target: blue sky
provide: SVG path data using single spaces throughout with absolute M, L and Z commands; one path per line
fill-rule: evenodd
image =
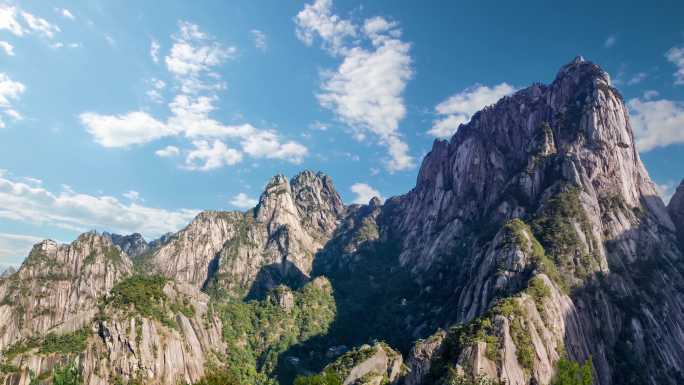
M 199 2 L 153 1 L 24 2 L 0 0 L 0 264 L 19 264 L 33 243 L 45 237 L 70 242 L 79 233 L 90 229 L 143 233 L 148 239 L 183 227 L 200 209 L 241 210 L 254 204 L 269 177 L 280 172 L 290 176 L 303 169 L 321 170 L 332 176 L 345 202 L 366 202 L 374 193 L 386 197 L 406 192 L 413 186 L 420 162 L 436 137 L 448 137 L 478 109 L 532 82 L 550 83 L 559 67 L 580 54 L 607 69 L 628 104 L 644 163 L 667 199 L 684 174 L 684 3 L 660 2 L 658 7 L 622 2 L 444 2 L 380 1 L 364 4 L 354 1 L 205 1 Z

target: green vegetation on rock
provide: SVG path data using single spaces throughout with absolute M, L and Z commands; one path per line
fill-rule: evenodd
M 551 385 L 593 385 L 593 367 L 590 359 L 588 360 L 582 365 L 577 362 L 562 358 L 564 359 L 559 360 L 556 366 L 557 373 L 551 383 Z
M 223 337 L 229 347 L 225 361 L 226 368 L 242 383 L 257 384 L 268 384 L 275 383 L 269 377 L 274 373 L 280 354 L 292 346 L 315 336 L 326 333 L 337 311 L 329 282 L 323 278 L 319 278 L 292 293 L 294 303 L 290 308 L 281 306 L 275 297 L 285 294 L 286 289 L 282 288 L 277 289 L 264 300 L 244 302 L 234 300 L 226 303 L 214 304 L 211 312 L 218 312 L 223 322 Z
M 171 328 L 176 328 L 176 324 L 168 314 L 183 314 L 187 317 L 191 317 L 195 315 L 195 310 L 187 298 L 178 298 L 174 300 L 170 299 L 164 292 L 164 286 L 170 281 L 166 278 L 158 275 L 151 276 L 139 275 L 135 275 L 119 282 L 112 289 L 110 296 L 105 299 L 104 306 L 110 305 L 118 309 L 125 309 L 143 317 L 154 319 Z
M 294 385 L 342 385 L 342 379 L 338 375 L 331 371 L 322 372 L 324 373 L 308 376 L 300 376 L 295 379 Z

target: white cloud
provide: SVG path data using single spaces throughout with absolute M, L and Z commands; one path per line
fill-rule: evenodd
M 132 190 L 129 191 L 124 193 L 123 192 L 122 196 L 131 201 L 143 201 L 145 200 L 141 198 L 139 192 Z
M 257 29 L 252 29 L 250 32 L 251 34 L 256 48 L 261 50 L 264 51 L 267 49 L 267 37 L 265 33 Z
M 18 19 L 18 11 L 16 7 L 4 4 L 0 4 L 0 30 L 6 29 L 13 34 L 17 36 L 23 36 L 24 30 L 20 23 Z
M 436 137 L 443 138 L 447 138 L 453 135 L 461 124 L 467 123 L 476 112 L 487 106 L 495 103 L 501 98 L 514 92 L 515 88 L 506 83 L 502 83 L 493 87 L 484 86 L 479 84 L 466 89 L 463 91 L 453 95 L 435 107 L 435 112 L 442 117 L 433 122 L 433 127 L 427 132 Z
M 9 76 L 4 73 L 0 73 L 0 111 L 14 120 L 18 120 L 22 118 L 20 114 L 13 108 L 11 102 L 19 99 L 20 95 L 25 92 L 26 87 L 21 83 L 10 79 Z M 0 114 L 0 128 L 6 127 L 1 115 Z
M 351 191 L 357 195 L 352 203 L 363 204 L 367 204 L 373 197 L 377 197 L 383 201 L 385 201 L 379 191 L 364 183 L 354 183 L 350 188 Z
M 311 45 L 316 36 L 320 37 L 323 48 L 343 60 L 337 70 L 324 72 L 320 92 L 317 97 L 320 104 L 334 112 L 337 118 L 352 128 L 356 139 L 361 140 L 365 138 L 367 132 L 374 134 L 379 144 L 388 148 L 389 159 L 386 160 L 386 168 L 391 172 L 412 168 L 416 164 L 409 153 L 409 147 L 403 140 L 399 131 L 399 122 L 407 115 L 402 94 L 408 81 L 412 77 L 413 71 L 411 67 L 410 44 L 400 40 L 401 31 L 397 28 L 397 24 L 378 17 L 365 20 L 362 28 L 357 27 L 352 21 L 343 19 L 332 13 L 332 0 L 317 0 L 312 4 L 307 4 L 295 19 L 297 36 L 307 45 Z M 370 42 L 370 46 L 359 39 L 347 39 L 361 36 Z M 359 30 L 364 33 L 359 36 Z
M 4 51 L 6 55 L 10 56 L 14 56 L 14 47 L 9 43 L 5 41 L 0 41 L 0 50 Z
M 153 62 L 158 63 L 159 61 L 159 55 L 160 45 L 158 41 L 152 38 L 150 46 L 150 50 L 149 52 Z
M 322 131 L 327 131 L 328 127 L 328 125 L 323 123 L 319 121 L 315 121 L 309 125 L 309 128 L 313 130 Z
M 30 13 L 23 11 L 22 10 L 21 15 L 25 21 L 28 25 L 30 29 L 47 38 L 52 39 L 56 33 L 61 31 L 59 27 L 53 24 L 42 18 L 36 16 Z
M 225 47 L 217 42 L 213 41 L 204 33 L 200 31 L 198 26 L 194 24 L 186 22 L 179 22 L 181 33 L 173 38 L 175 42 L 171 49 L 170 53 L 165 59 L 166 64 L 169 71 L 178 76 L 198 75 L 200 73 L 220 64 L 227 59 L 234 56 L 238 50 L 234 46 Z
M 29 235 L 5 233 L 0 233 L 0 266 L 11 265 L 17 266 L 29 253 L 33 245 L 43 240 L 43 238 Z M 0 275 L 3 270 L 4 269 L 0 268 Z
M 172 146 L 168 146 L 164 148 L 156 151 L 155 154 L 159 157 L 174 157 L 180 155 L 180 151 L 178 147 Z
M 242 155 L 240 151 L 227 147 L 221 140 L 215 140 L 211 144 L 205 140 L 193 141 L 195 148 L 189 152 L 186 158 L 186 168 L 193 170 L 207 171 L 225 166 L 229 166 L 238 163 L 242 160 Z
M 661 197 L 666 205 L 669 203 L 676 190 L 677 186 L 676 182 L 670 180 L 666 182 L 661 184 L 657 183 L 654 183 L 657 192 Z
M 357 34 L 356 27 L 351 21 L 342 19 L 339 16 L 332 14 L 332 0 L 317 0 L 312 4 L 306 4 L 303 10 L 300 11 L 295 18 L 296 27 L 296 35 L 301 41 L 310 46 L 313 42 L 316 35 L 320 36 L 324 48 L 334 54 L 340 54 L 346 51 L 345 43 L 346 37 L 355 37 Z
M 677 68 L 677 70 L 674 75 L 676 85 L 684 85 L 684 46 L 680 47 L 673 47 L 667 51 L 666 56 L 667 60 L 673 63 Z
M 136 111 L 121 115 L 116 116 L 106 115 L 101 115 L 96 113 L 88 112 L 80 114 L 80 121 L 87 127 L 87 131 L 92 135 L 97 143 L 105 147 L 125 147 L 134 144 L 142 144 L 167 136 L 177 134 L 169 126 L 157 120 L 145 112 L 140 111 Z
M 243 151 L 255 158 L 282 159 L 297 164 L 301 163 L 303 159 L 308 153 L 308 149 L 304 146 L 296 142 L 290 141 L 285 143 L 281 143 L 276 133 L 268 131 L 262 131 L 245 137 L 242 142 Z
M 30 177 L 24 177 L 20 178 L 31 184 L 36 186 L 40 186 L 43 183 L 41 179 Z
M 74 20 L 75 20 L 75 17 L 68 9 L 64 8 L 55 8 L 55 11 L 59 13 L 62 16 L 69 19 Z
M 251 198 L 245 193 L 239 193 L 233 197 L 230 201 L 231 205 L 240 209 L 247 209 L 257 206 L 258 200 Z
M 74 231 L 81 232 L 92 229 L 105 230 L 125 233 L 140 232 L 151 238 L 155 238 L 167 232 L 176 231 L 187 224 L 198 212 L 197 210 L 181 209 L 173 211 L 143 206 L 135 202 L 123 203 L 114 197 L 102 195 L 97 196 L 75 192 L 69 188 L 65 188 L 60 192 L 53 192 L 39 186 L 34 186 L 14 180 L 3 174 L 0 178 L 0 219 L 32 224 L 54 226 Z
M 644 72 L 639 72 L 634 75 L 627 81 L 627 85 L 633 85 L 641 83 L 641 82 L 647 78 L 648 74 Z
M 173 38 L 175 43 L 165 61 L 176 85 L 168 88 L 178 92 L 168 104 L 170 113 L 165 122 L 153 117 L 146 112 L 138 111 L 120 115 L 104 115 L 88 112 L 81 115 L 81 121 L 97 142 L 106 147 L 121 147 L 153 141 L 166 136 L 182 136 L 192 141 L 194 148 L 187 151 L 184 168 L 194 170 L 208 170 L 236 164 L 241 161 L 244 153 L 256 158 L 282 159 L 298 164 L 308 152 L 307 148 L 296 142 L 283 140 L 277 132 L 257 128 L 248 123 L 227 125 L 210 117 L 219 98 L 217 91 L 223 90 L 225 86 L 215 68 L 235 52 L 235 48 L 225 48 L 199 29 L 197 25 L 185 22 L 179 22 L 179 31 Z M 164 101 L 161 91 L 167 87 L 166 83 L 154 78 L 147 80 L 150 88 L 146 93 L 151 100 L 160 103 Z M 159 157 L 180 156 L 180 149 L 170 146 L 154 153 Z M 223 140 L 235 140 L 242 148 L 229 148 Z
M 664 147 L 673 144 L 684 143 L 684 103 L 665 99 L 655 100 L 642 100 L 638 98 L 629 100 L 628 105 L 630 108 L 630 117 L 636 139 L 637 146 L 640 151 L 646 152 L 658 147 Z
M 611 35 L 605 40 L 604 45 L 604 47 L 609 48 L 613 46 L 617 42 L 617 38 L 615 35 Z

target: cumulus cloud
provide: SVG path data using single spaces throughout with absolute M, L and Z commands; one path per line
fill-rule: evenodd
M 298 164 L 302 162 L 303 158 L 307 155 L 308 151 L 306 147 L 294 141 L 289 141 L 285 143 L 281 143 L 276 133 L 268 131 L 262 131 L 245 137 L 242 141 L 242 145 L 244 152 L 256 158 L 281 159 L 288 159 L 293 163 Z
M 639 151 L 646 152 L 658 147 L 664 147 L 673 144 L 684 143 L 684 103 L 665 99 L 654 100 L 635 98 L 628 101 L 628 105 L 630 109 L 630 117 Z
M 5 41 L 0 41 L 0 50 L 4 51 L 6 55 L 10 56 L 14 56 L 14 47 L 9 43 Z
M 224 47 L 194 24 L 180 21 L 178 33 L 173 36 L 174 44 L 164 61 L 176 84 L 172 89 L 178 92 L 168 104 L 170 115 L 163 121 L 141 111 L 130 112 L 122 115 L 104 115 L 92 112 L 81 113 L 81 121 L 96 142 L 106 147 L 123 147 L 151 142 L 166 136 L 182 136 L 190 140 L 193 147 L 183 152 L 186 156 L 183 167 L 193 170 L 205 171 L 236 164 L 242 160 L 244 154 L 257 158 L 281 159 L 294 163 L 300 163 L 309 150 L 295 141 L 286 141 L 275 131 L 255 127 L 248 123 L 236 124 L 225 124 L 209 116 L 215 109 L 219 96 L 217 92 L 225 88 L 220 76 L 214 69 L 237 52 L 234 47 Z M 157 79 L 149 79 L 150 87 L 146 94 L 153 101 L 161 104 L 164 100 L 160 91 L 166 88 L 166 83 Z M 154 153 L 159 157 L 179 156 L 182 152 L 176 147 L 170 146 Z M 223 140 L 234 140 L 240 147 L 230 148 Z
M 13 107 L 12 102 L 18 100 L 21 94 L 25 92 L 26 87 L 22 83 L 12 80 L 6 73 L 0 73 L 0 112 L 9 117 L 15 120 L 21 119 L 23 117 Z M 0 128 L 6 127 L 2 117 L 0 114 Z
M 19 21 L 18 14 L 18 8 L 4 4 L 0 4 L 0 30 L 7 30 L 11 33 L 17 36 L 23 36 L 25 31 Z
M 252 38 L 256 48 L 261 50 L 264 51 L 267 49 L 267 38 L 265 33 L 257 29 L 252 29 L 250 32 L 252 36 Z
M 127 233 L 139 232 L 150 238 L 154 238 L 168 232 L 176 231 L 186 225 L 199 211 L 189 209 L 169 210 L 144 206 L 136 202 L 124 203 L 113 197 L 104 195 L 98 196 L 76 192 L 66 186 L 59 192 L 51 191 L 45 188 L 21 182 L 2 174 L 0 178 L 0 219 L 11 221 L 16 221 L 38 225 L 49 225 L 79 232 L 95 229 Z
M 241 209 L 247 209 L 257 206 L 258 200 L 250 197 L 244 193 L 239 193 L 230 200 L 230 204 L 235 207 Z
M 427 132 L 436 137 L 443 138 L 447 138 L 453 135 L 457 130 L 460 125 L 469 122 L 472 116 L 478 111 L 489 105 L 496 103 L 501 98 L 514 92 L 515 88 L 506 83 L 502 83 L 490 88 L 490 87 L 478 84 L 451 96 L 447 99 L 436 106 L 434 111 L 441 117 L 434 121 L 432 128 Z
M 227 165 L 228 166 L 238 163 L 242 160 L 242 152 L 228 147 L 221 140 L 215 140 L 211 143 L 205 140 L 199 140 L 192 142 L 196 149 L 189 151 L 186 161 L 186 166 L 188 169 L 206 171 L 216 169 Z
M 195 24 L 183 21 L 179 23 L 180 33 L 174 37 L 174 43 L 169 54 L 165 59 L 168 70 L 172 73 L 179 76 L 196 75 L 203 71 L 222 63 L 226 59 L 236 54 L 237 50 L 234 46 L 225 47 L 214 41 L 198 28 L 200 27 Z
M 321 91 L 317 95 L 320 105 L 334 112 L 338 119 L 352 128 L 356 139 L 364 139 L 367 133 L 373 134 L 379 144 L 387 147 L 389 156 L 386 162 L 386 168 L 391 172 L 412 168 L 416 164 L 399 131 L 399 122 L 406 116 L 406 109 L 403 98 L 404 89 L 413 72 L 411 65 L 410 45 L 400 39 L 402 31 L 397 28 L 397 23 L 388 21 L 380 16 L 365 20 L 361 27 L 332 13 L 332 0 L 317 0 L 312 4 L 307 4 L 295 19 L 297 37 L 310 46 L 318 35 L 323 48 L 343 61 L 336 70 L 323 72 Z
M 609 48 L 613 46 L 614 46 L 617 41 L 617 37 L 615 35 L 611 35 L 607 37 L 604 43 L 604 47 Z
M 347 50 L 345 43 L 346 38 L 357 36 L 356 27 L 351 21 L 342 19 L 339 16 L 332 14 L 332 0 L 317 0 L 312 4 L 306 4 L 303 10 L 300 11 L 295 18 L 296 27 L 296 36 L 307 45 L 312 45 L 316 35 L 320 36 L 322 40 L 323 46 L 333 54 L 339 54 Z
M 377 197 L 382 200 L 384 199 L 378 190 L 375 189 L 365 183 L 355 183 L 349 188 L 356 196 L 352 203 L 361 204 L 367 204 L 373 197 Z
M 136 111 L 121 115 L 101 115 L 96 113 L 88 112 L 80 114 L 80 121 L 87 127 L 87 131 L 91 134 L 96 142 L 105 147 L 125 147 L 134 144 L 139 144 L 146 143 L 167 136 L 177 134 L 169 126 L 157 120 L 145 112 L 140 111 Z
M 155 150 L 155 154 L 159 157 L 174 157 L 180 155 L 180 151 L 178 147 L 172 146 L 168 146 L 164 148 L 156 151 Z
M 674 64 L 678 68 L 674 74 L 675 80 L 675 85 L 684 85 L 684 46 L 680 47 L 673 47 L 667 51 L 666 56 L 667 60 Z

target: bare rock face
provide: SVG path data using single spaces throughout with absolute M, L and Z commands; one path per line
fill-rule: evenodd
M 677 231 L 677 235 L 680 243 L 680 250 L 684 250 L 684 181 L 682 181 L 677 190 L 671 199 L 668 206 L 668 210 L 671 217 L 675 225 Z
M 304 283 L 311 271 L 314 255 L 332 235 L 346 210 L 329 177 L 321 173 L 315 174 L 309 171 L 304 171 L 293 178 L 291 182 L 281 175 L 276 176 L 267 184 L 257 207 L 244 213 L 234 212 L 203 212 L 188 227 L 173 235 L 166 244 L 153 253 L 149 262 L 164 275 L 216 293 L 240 297 L 261 295 L 282 282 L 293 282 L 300 285 Z
M 372 346 L 365 345 L 343 355 L 327 367 L 327 370 L 334 372 L 337 376 L 341 378 L 343 385 L 367 385 L 398 384 L 403 378 L 405 374 L 401 354 L 397 352 L 385 344 L 381 343 L 377 343 Z
M 213 314 L 208 313 L 209 297 L 191 285 L 168 282 L 163 287 L 164 302 L 174 305 L 165 311 L 160 309 L 161 313 L 142 314 L 133 307 L 124 307 L 108 305 L 101 308 L 97 318 L 88 322 L 77 333 L 83 334 L 82 352 L 46 352 L 44 347 L 28 345 L 30 349 L 11 358 L 5 365 L 17 368 L 5 378 L 4 383 L 9 384 L 30 385 L 32 372 L 37 376 L 49 375 L 54 367 L 67 360 L 77 363 L 85 384 L 92 385 L 139 382 L 155 385 L 198 382 L 204 375 L 208 362 L 225 353 L 226 347 L 221 334 L 221 321 Z M 65 331 L 54 332 L 63 336 L 64 341 L 71 341 L 70 334 Z
M 121 279 L 132 274 L 132 264 L 128 256 L 112 243 L 109 238 L 95 233 L 85 233 L 70 245 L 60 245 L 53 241 L 47 240 L 35 245 L 28 257 L 16 273 L 0 283 L 0 326 L 0 349 L 23 338 L 45 333 L 54 329 L 72 331 L 80 328 L 93 318 L 97 309 L 98 298 L 107 293 Z
M 132 234 L 128 235 L 124 235 L 104 233 L 103 235 L 111 238 L 112 242 L 116 245 L 130 257 L 133 258 L 137 257 L 147 252 L 150 248 L 149 244 L 145 240 L 141 234 L 137 233 Z
M 574 361 L 593 360 L 596 383 L 604 385 L 625 383 L 632 377 L 643 383 L 676 384 L 684 377 L 684 310 L 683 304 L 684 260 L 675 237 L 677 198 L 667 211 L 639 157 L 624 101 L 602 68 L 579 57 L 562 68 L 551 85 L 535 84 L 479 112 L 448 141 L 436 141 L 421 165 L 416 187 L 407 194 L 386 200 L 375 220 L 377 234 L 371 243 L 395 247 L 398 263 L 386 270 L 408 269 L 419 288 L 407 293 L 406 305 L 415 307 L 413 314 L 393 307 L 398 314 L 406 314 L 400 323 L 408 334 L 418 337 L 456 323 L 468 327 L 456 333 L 474 332 L 471 343 L 460 347 L 451 359 L 464 377 L 483 376 L 513 384 L 549 384 L 562 351 Z M 341 231 L 331 243 L 339 256 L 325 263 L 320 274 L 334 274 L 334 266 L 348 266 L 347 271 L 362 271 L 367 260 L 355 249 L 348 232 Z M 409 359 L 418 374 L 425 371 L 431 359 Z

